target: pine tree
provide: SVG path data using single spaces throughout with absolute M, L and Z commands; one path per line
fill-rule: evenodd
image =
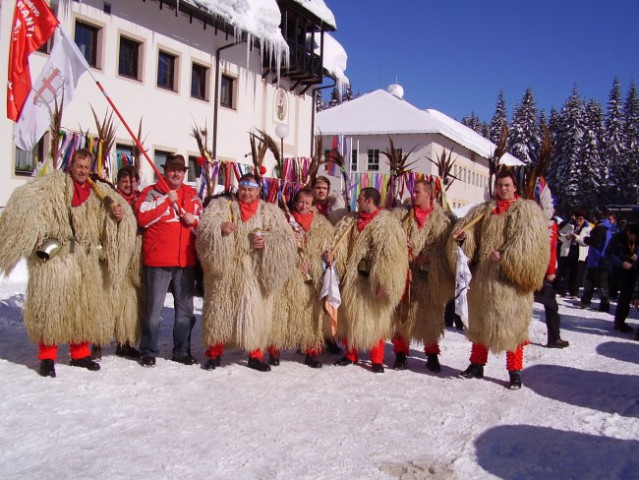
M 461 123 L 466 126 L 470 128 L 481 135 L 482 131 L 482 123 L 478 116 L 473 112 L 469 115 L 462 118 Z
M 326 108 L 330 108 L 333 107 L 342 103 L 342 99 L 338 89 L 335 87 L 331 90 L 331 94 L 330 99 L 328 103 L 328 107 Z
M 489 134 L 488 138 L 496 145 L 500 141 L 504 125 L 508 126 L 508 122 L 506 106 L 503 94 L 503 91 L 500 90 L 497 100 L 496 108 L 489 127 Z
M 317 91 L 315 94 L 315 102 L 316 112 L 324 111 L 327 107 L 327 105 L 323 99 L 322 94 L 321 96 L 321 91 Z
M 561 117 L 560 113 L 553 107 L 551 110 L 548 125 L 553 145 L 552 157 L 546 175 L 546 180 L 550 183 L 551 187 L 558 184 L 558 172 L 560 164 L 560 159 L 561 157 L 559 153 L 561 149 L 560 141 L 561 141 L 560 133 Z M 551 188 L 556 197 L 557 196 L 555 190 Z
M 626 165 L 628 165 L 630 169 L 626 177 L 627 181 L 624 185 L 624 189 L 628 189 L 628 202 L 634 204 L 638 203 L 639 199 L 638 195 L 639 191 L 639 98 L 634 80 L 632 81 L 624 104 L 624 128 Z
M 560 209 L 564 215 L 568 215 L 581 206 L 582 195 L 589 193 L 581 191 L 582 178 L 584 174 L 580 160 L 585 126 L 585 106 L 575 85 L 572 95 L 566 102 L 561 110 L 558 134 L 557 156 L 556 160 L 558 164 L 555 179 L 555 183 L 550 185 L 551 189 L 557 196 Z
M 581 153 L 577 159 L 577 170 L 582 174 L 578 176 L 578 188 L 580 193 L 581 207 L 591 212 L 604 207 L 606 202 L 604 184 L 606 177 L 606 170 L 605 163 L 601 155 L 602 149 L 602 141 L 604 133 L 603 108 L 598 102 L 591 99 L 585 110 L 585 128 L 580 149 Z
M 612 203 L 626 203 L 628 200 L 627 189 L 620 189 L 619 186 L 626 184 L 627 180 L 626 176 L 630 167 L 626 162 L 625 147 L 624 122 L 621 97 L 621 89 L 619 79 L 615 77 L 609 98 L 607 111 L 605 121 L 605 131 L 603 152 L 609 174 L 606 187 L 608 200 Z
M 533 159 L 538 158 L 539 150 L 541 143 L 541 135 L 538 123 L 538 113 L 531 89 L 527 88 L 522 99 L 522 103 L 516 106 L 514 112 L 510 130 L 508 144 L 510 153 L 528 165 L 533 165 Z

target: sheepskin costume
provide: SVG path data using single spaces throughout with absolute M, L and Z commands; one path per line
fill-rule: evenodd
M 130 345 L 136 345 L 140 339 L 142 321 L 144 316 L 145 306 L 145 289 L 142 275 L 143 271 L 141 259 L 142 255 L 142 234 L 137 234 L 135 240 L 134 253 L 131 258 L 121 290 L 121 305 L 116 318 L 114 334 L 116 340 L 121 346 L 127 343 Z M 134 214 L 130 206 L 131 214 Z
M 338 337 L 347 341 L 350 348 L 359 349 L 369 349 L 391 333 L 391 314 L 401 299 L 405 285 L 408 266 L 408 257 L 406 237 L 398 220 L 389 211 L 383 210 L 376 215 L 361 233 L 357 228 L 357 213 L 347 214 L 336 226 L 335 241 L 346 235 L 333 252 L 338 274 L 341 279 L 341 290 L 342 304 L 339 310 Z M 363 274 L 358 271 L 358 266 L 362 260 L 369 265 L 368 274 Z M 386 295 L 380 298 L 375 294 L 380 287 Z
M 322 253 L 331 246 L 334 229 L 330 222 L 320 214 L 315 213 L 309 231 L 305 233 L 305 240 L 303 250 L 303 260 L 300 255 L 296 254 L 297 264 L 295 270 L 277 298 L 273 322 L 273 328 L 269 345 L 281 350 L 285 349 L 318 350 L 322 348 L 325 335 L 331 336 L 326 313 L 318 296 L 322 288 L 323 268 Z M 307 283 L 300 269 L 302 262 L 308 263 L 310 267 L 309 273 L 312 281 Z
M 37 178 L 15 190 L 0 217 L 0 271 L 7 276 L 22 257 L 27 259 L 29 278 L 23 315 L 26 328 L 31 339 L 35 342 L 51 345 L 62 343 L 79 343 L 86 341 L 102 345 L 109 343 L 113 338 L 115 322 L 122 308 L 122 289 L 135 246 L 136 223 L 132 212 L 124 200 L 105 184 L 98 183 L 97 187 L 123 208 L 125 215 L 119 225 L 93 191 L 87 200 L 78 207 L 72 207 L 73 183 L 72 178 L 59 170 L 51 174 Z M 60 252 L 48 260 L 41 260 L 34 252 L 47 237 L 57 239 L 62 245 Z
M 412 281 L 410 287 L 410 296 L 402 300 L 394 312 L 393 323 L 395 331 L 407 340 L 414 339 L 422 342 L 426 345 L 436 343 L 444 333 L 444 312 L 447 301 L 454 297 L 454 274 L 449 265 L 446 253 L 446 245 L 451 233 L 451 222 L 439 204 L 434 204 L 433 209 L 420 230 L 411 213 L 411 208 L 402 207 L 394 209 L 392 213 L 400 222 L 408 238 L 412 241 L 414 259 L 411 263 Z
M 202 265 L 204 278 L 204 300 L 202 318 L 202 338 L 206 346 L 222 344 L 247 350 L 263 349 L 267 346 L 272 326 L 273 312 L 276 296 L 288 280 L 296 267 L 297 251 L 294 235 L 283 214 L 277 207 L 259 200 L 257 212 L 246 222 L 241 221 L 240 209 L 237 201 L 226 198 L 219 198 L 212 201 L 201 215 L 196 237 L 196 248 Z M 251 236 L 255 230 L 261 230 L 265 237 L 265 248 L 259 252 L 251 247 Z M 231 221 L 237 225 L 237 230 L 230 235 L 222 236 L 221 223 Z
M 338 196 L 328 195 L 326 202 L 327 207 L 326 210 L 326 216 L 332 225 L 336 225 L 348 212 L 345 202 L 342 196 Z M 314 205 L 313 210 L 316 213 L 320 213 L 316 205 Z
M 475 343 L 481 343 L 494 352 L 514 351 L 528 339 L 528 330 L 532 312 L 533 292 L 542 286 L 549 260 L 547 219 L 538 204 L 530 200 L 516 199 L 506 211 L 500 214 L 490 213 L 497 207 L 494 201 L 482 204 L 470 210 L 468 214 L 456 224 L 455 228 L 463 229 L 467 234 L 462 249 L 469 259 L 473 277 L 468 290 L 469 319 L 468 338 Z M 449 260 L 453 269 L 456 262 L 456 241 L 450 237 L 449 242 Z M 488 258 L 493 251 L 499 251 L 503 254 L 500 262 L 493 262 Z M 478 217 L 479 221 L 466 230 L 465 226 Z

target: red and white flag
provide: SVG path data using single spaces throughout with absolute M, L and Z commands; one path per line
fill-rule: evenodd
M 18 118 L 31 88 L 31 79 L 28 60 L 29 55 L 46 43 L 53 34 L 59 22 L 44 0 L 17 0 L 15 5 L 11 41 L 9 53 L 9 60 L 7 94 L 7 117 L 15 122 Z
M 68 105 L 72 99 L 78 82 L 83 73 L 89 70 L 89 65 L 75 43 L 59 28 L 56 32 L 54 45 L 48 60 L 41 72 L 27 98 L 21 115 L 14 129 L 14 141 L 17 147 L 27 151 L 33 148 L 50 126 L 51 117 L 55 109 L 55 103 L 64 106 Z

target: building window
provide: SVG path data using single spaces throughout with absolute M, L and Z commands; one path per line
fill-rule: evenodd
M 31 151 L 25 151 L 16 147 L 15 152 L 16 152 L 15 173 L 17 175 L 31 175 L 35 169 L 37 164 L 42 163 L 44 156 L 44 147 L 45 139 L 49 135 L 44 135 Z
M 380 153 L 379 149 L 369 149 L 368 152 L 368 170 L 371 171 L 378 171 L 379 169 L 379 153 Z
M 193 63 L 192 66 L 191 93 L 192 97 L 204 100 L 208 100 L 207 88 L 208 68 L 199 64 Z
M 196 182 L 197 178 L 201 175 L 201 168 L 198 162 L 198 157 L 190 155 L 188 158 L 188 163 L 187 176 L 186 181 L 191 182 Z
M 94 26 L 80 21 L 76 21 L 75 28 L 75 36 L 74 40 L 89 65 L 98 69 L 98 36 L 100 28 Z
M 164 168 L 161 166 L 165 164 L 168 157 L 173 155 L 173 152 L 160 150 L 155 150 L 154 153 L 154 162 L 160 171 L 164 171 L 162 169 Z
M 221 79 L 220 105 L 227 107 L 235 109 L 235 99 L 236 79 L 230 76 L 222 74 Z
M 122 76 L 138 80 L 140 80 L 139 73 L 139 56 L 141 43 L 131 39 L 122 36 L 120 37 L 119 58 L 118 73 Z
M 358 165 L 358 150 L 354 147 L 351 151 L 351 171 L 357 171 Z
M 161 50 L 159 51 L 158 60 L 157 85 L 160 87 L 176 91 L 175 84 L 176 65 L 177 57 Z

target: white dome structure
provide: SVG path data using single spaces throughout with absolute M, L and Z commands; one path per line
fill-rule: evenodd
M 387 92 L 400 99 L 403 99 L 404 93 L 404 89 L 401 85 L 397 84 L 392 84 L 388 86 L 387 91 Z

